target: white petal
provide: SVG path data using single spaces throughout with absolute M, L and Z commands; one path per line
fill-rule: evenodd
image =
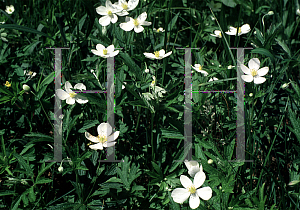
M 200 200 L 197 194 L 195 192 L 193 195 L 192 193 L 189 199 L 189 204 L 191 209 L 196 209 L 200 204 Z
M 241 78 L 246 82 L 252 82 L 253 80 L 253 76 L 251 75 L 242 75 Z
M 110 24 L 111 18 L 111 17 L 107 15 L 102 17 L 99 19 L 99 24 L 103 26 L 106 26 Z
M 264 67 L 262 68 L 257 71 L 257 75 L 259 76 L 263 76 L 267 74 L 269 70 L 269 67 Z
M 69 93 L 74 92 L 70 89 L 73 88 L 69 81 L 66 82 L 64 87 L 67 93 Z
M 164 56 L 165 54 L 165 50 L 163 49 L 162 48 L 159 52 L 160 57 L 161 56 Z
M 245 66 L 246 65 L 241 64 L 240 67 L 241 65 L 241 70 L 246 74 L 251 74 L 250 69 Z
M 257 84 L 261 84 L 265 82 L 266 80 L 267 79 L 263 77 L 255 76 L 254 79 L 254 83 Z
M 236 30 L 235 32 L 233 31 L 229 31 L 225 32 L 226 34 L 231 35 L 236 35 Z
M 99 51 L 92 49 L 91 52 L 96 55 L 103 57 L 103 51 Z
M 85 137 L 89 140 L 95 143 L 99 143 L 98 138 L 94 136 L 87 132 L 85 132 Z
M 188 172 L 191 177 L 194 177 L 196 173 L 197 174 L 200 170 L 199 166 L 197 166 L 197 167 L 195 166 L 191 168 Z
M 135 32 L 138 33 L 142 32 L 144 29 L 141 25 L 137 25 L 139 26 L 135 26 L 134 29 Z
M 118 131 L 115 132 L 107 138 L 107 142 L 111 142 L 117 139 L 118 137 L 120 132 Z
M 82 83 L 79 83 L 75 85 L 74 88 L 75 89 L 82 90 L 86 90 L 86 86 Z
M 177 188 L 173 190 L 171 194 L 172 199 L 173 197 L 174 202 L 178 203 L 182 203 L 187 200 L 190 195 L 189 191 L 187 189 L 181 188 Z
M 201 70 L 197 69 L 199 70 L 196 69 L 197 72 L 201 73 L 205 76 L 206 76 L 209 74 L 205 71 Z
M 139 21 L 137 22 L 142 22 L 146 20 L 147 17 L 147 13 L 145 11 L 144 13 L 140 14 L 137 19 Z
M 245 24 L 242 26 L 241 27 L 242 34 L 248 33 L 251 29 L 249 24 Z
M 118 19 L 117 15 L 113 14 L 113 18 L 111 20 L 112 23 L 116 23 Z
M 128 5 L 127 11 L 131 11 L 131 10 L 135 9 L 139 2 L 139 0 L 129 0 Z
M 198 162 L 193 160 L 191 161 L 185 160 L 185 162 L 184 162 L 188 170 L 189 170 L 193 167 L 199 167 L 199 163 Z M 196 63 L 195 67 L 197 65 Z
M 75 99 L 72 98 L 72 97 L 68 97 L 70 98 L 67 98 L 66 103 L 71 105 L 75 103 Z
M 200 187 L 204 182 L 206 178 L 206 176 L 204 172 L 202 171 L 200 171 L 195 175 L 194 180 L 194 185 L 196 189 Z
M 107 10 L 106 7 L 102 6 L 100 6 L 96 8 L 96 12 L 101 15 L 106 15 L 107 14 Z
M 172 54 L 172 51 L 169 52 L 163 56 L 163 58 L 167 57 Z
M 99 150 L 97 149 L 103 150 L 103 144 L 101 143 L 97 143 L 99 144 L 94 144 L 89 146 L 90 148 L 94 150 Z
M 118 55 L 119 51 L 120 50 L 117 50 L 113 52 L 112 55 L 114 56 Z
M 76 102 L 80 104 L 84 104 L 88 102 L 88 99 L 86 97 L 78 95 L 76 95 L 75 98 Z
M 117 16 L 124 16 L 130 14 L 125 10 L 122 11 L 115 14 L 119 15 Z
M 253 58 L 249 61 L 248 65 L 249 69 L 253 69 L 258 70 L 260 67 L 260 62 L 258 58 Z
M 60 100 L 65 100 L 69 97 L 71 96 L 68 94 L 68 93 L 61 89 L 57 89 L 56 92 L 56 94 Z
M 157 59 L 155 55 L 151 53 L 142 53 L 146 56 L 145 57 L 152 59 Z
M 114 146 L 117 142 L 105 142 L 103 145 L 103 147 L 110 147 Z
M 114 49 L 114 45 L 111 45 L 107 47 L 107 54 L 113 53 Z
M 148 26 L 152 24 L 152 22 L 144 21 L 139 24 L 141 25 Z
M 129 22 L 123 23 L 120 24 L 120 28 L 124 30 L 125 31 L 131 31 L 134 27 L 134 25 L 132 21 L 127 21 Z
M 191 187 L 189 186 L 193 185 L 192 181 L 186 176 L 185 175 L 181 175 L 180 178 L 181 184 L 186 188 Z
M 112 127 L 107 123 L 101 123 L 97 128 L 98 133 L 101 137 L 103 135 L 107 137 L 112 133 Z
M 101 44 L 97 44 L 96 46 L 96 50 L 99 51 L 103 51 L 105 48 L 106 47 Z
M 198 196 L 202 199 L 205 200 L 209 200 L 212 196 L 212 189 L 209 187 L 205 187 L 201 188 L 196 191 Z

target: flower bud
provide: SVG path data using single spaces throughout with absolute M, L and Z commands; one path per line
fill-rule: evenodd
M 208 161 L 208 164 L 212 164 L 213 162 L 212 158 L 211 160 L 210 158 Z
M 297 15 L 300 16 L 300 9 L 297 9 L 296 12 Z
M 275 14 L 274 13 L 273 11 L 270 11 L 266 14 L 271 15 Z
M 280 87 L 283 89 L 287 88 L 289 85 L 289 83 L 285 83 Z
M 58 169 L 59 172 L 62 172 L 63 171 L 63 167 L 61 165 Z
M 253 93 L 250 93 L 249 96 L 252 97 L 253 95 Z
M 23 84 L 23 90 L 25 90 L 25 92 L 29 92 L 31 88 L 29 86 L 25 84 Z

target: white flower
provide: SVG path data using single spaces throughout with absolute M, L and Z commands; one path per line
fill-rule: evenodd
M 119 12 L 123 9 L 118 8 L 114 5 L 112 4 L 110 0 L 106 0 L 106 7 L 102 6 L 97 7 L 96 10 L 97 13 L 103 16 L 99 20 L 99 24 L 103 26 L 106 26 L 110 24 L 110 22 L 112 23 L 116 23 L 118 19 L 117 15 L 115 13 Z
M 296 12 L 297 15 L 300 16 L 300 9 L 297 9 Z
M 120 24 L 121 29 L 125 30 L 126 31 L 131 31 L 133 28 L 135 32 L 138 33 L 142 32 L 145 29 L 141 26 L 143 25 L 147 26 L 151 25 L 151 22 L 145 21 L 147 17 L 147 13 L 145 12 L 138 16 L 138 18 L 134 19 L 130 17 L 126 17 L 125 20 L 127 22 Z
M 164 32 L 165 30 L 161 27 L 157 29 L 155 28 L 153 28 L 153 31 L 159 33 L 160 32 Z
M 0 22 L 0 24 L 4 24 L 6 22 L 4 21 L 2 22 Z
M 189 175 L 192 177 L 194 177 L 196 173 L 199 173 L 197 172 L 201 171 L 203 172 L 202 164 L 199 168 L 199 163 L 196 161 L 191 160 L 193 161 L 184 160 L 186 161 L 184 162 L 188 170 Z
M 25 92 L 29 92 L 30 90 L 30 86 L 26 85 L 28 84 L 23 84 L 23 86 L 22 87 Z
M 127 84 L 125 81 L 124 84 L 122 84 L 122 89 L 125 89 L 125 85 Z M 125 85 L 124 85 L 125 84 Z
M 180 178 L 181 184 L 182 184 L 184 188 L 178 188 L 174 190 L 171 194 L 172 197 L 175 203 L 182 203 L 188 199 L 189 197 L 189 204 L 190 208 L 195 209 L 200 205 L 200 201 L 199 197 L 204 200 L 209 200 L 212 196 L 212 189 L 209 187 L 205 187 L 198 189 L 204 182 L 206 178 L 204 171 L 200 171 L 195 175 L 193 183 L 187 176 L 181 174 Z
M 207 76 L 208 74 L 206 71 L 202 70 L 203 66 L 199 64 L 194 64 L 196 65 L 191 67 L 196 70 L 196 71 L 201 73 L 205 75 L 203 76 Z
M 229 64 L 228 69 L 231 69 L 235 67 L 235 66 L 230 65 Z
M 97 128 L 98 136 L 96 137 L 87 132 L 85 132 L 85 137 L 89 140 L 95 143 L 97 143 L 89 146 L 89 147 L 94 150 L 99 150 L 97 149 L 103 150 L 103 147 L 110 147 L 115 145 L 117 143 L 113 141 L 118 138 L 120 132 L 118 131 L 112 133 L 112 127 L 107 123 L 101 123 Z
M 234 27 L 230 26 L 230 30 L 226 32 L 225 33 L 229 35 L 235 35 L 237 34 L 239 36 L 243 34 L 245 34 L 249 32 L 250 32 L 251 28 L 250 30 L 250 25 L 248 24 L 244 24 L 244 25 L 238 28 L 238 29 Z
M 222 34 L 220 30 L 216 30 L 215 29 L 214 34 L 210 34 L 210 35 L 218 38 L 222 38 Z
M 212 0 L 209 4 L 208 2 L 208 6 L 213 10 L 211 11 L 218 12 L 216 11 L 221 11 L 221 7 L 223 5 L 220 3 L 214 3 L 214 1 Z
M 119 52 L 119 50 L 114 51 L 114 45 L 111 45 L 106 48 L 101 44 L 97 44 L 96 46 L 96 50 L 93 49 L 91 50 L 93 54 L 100 56 L 104 58 L 112 57 L 116 56 Z
M 84 104 L 88 102 L 88 101 L 85 97 L 81 96 L 80 96 L 76 93 L 71 90 L 71 88 L 73 88 L 71 84 L 67 81 L 65 84 L 65 91 L 61 89 L 57 89 L 56 91 L 56 95 L 62 100 L 66 100 L 66 103 L 71 105 L 75 103 L 75 100 L 77 103 Z M 79 83 L 74 86 L 74 89 L 82 90 L 86 90 L 86 86 L 84 84 L 80 83 Z
M 5 12 L 9 14 L 12 14 L 15 10 L 13 5 L 9 5 L 11 6 L 6 6 L 6 8 Z
M 145 99 L 149 101 L 149 100 L 154 99 L 154 97 L 151 93 L 147 92 L 146 93 L 142 93 L 142 95 L 143 95 Z
M 215 81 L 219 79 L 215 77 L 214 77 L 212 78 L 207 82 Z
M 152 85 L 153 83 L 152 81 L 152 83 L 150 87 L 153 89 L 153 94 L 156 99 L 158 95 L 158 97 L 163 97 L 162 93 L 163 94 L 166 93 L 166 90 L 158 86 L 156 86 Z
M 150 53 L 143 53 L 147 58 L 154 59 L 162 59 L 172 54 L 172 51 L 171 51 L 166 54 L 165 55 L 165 50 L 161 49 L 163 50 L 157 51 L 155 51 L 154 54 Z
M 128 2 L 125 0 L 120 0 L 114 4 L 117 8 L 121 9 L 123 11 L 116 13 L 116 14 L 120 16 L 124 16 L 129 14 L 128 11 L 130 11 L 134 9 L 135 9 L 139 2 L 139 0 L 129 0 Z
M 24 72 L 24 73 L 28 78 L 30 80 L 35 76 L 36 76 L 37 73 L 36 72 L 28 71 L 27 73 L 25 69 Z
M 254 81 L 255 84 L 261 84 L 265 82 L 266 80 L 263 76 L 267 74 L 269 70 L 269 67 L 264 67 L 260 69 L 260 62 L 258 58 L 253 58 L 249 61 L 248 66 L 249 67 L 248 69 L 245 65 L 241 64 L 241 67 L 242 71 L 247 75 L 242 75 L 241 78 L 246 82 L 250 82 Z

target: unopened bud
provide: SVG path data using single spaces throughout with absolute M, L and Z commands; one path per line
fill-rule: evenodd
M 271 15 L 275 14 L 274 13 L 273 11 L 270 11 L 266 14 Z
M 29 92 L 31 88 L 29 86 L 25 84 L 23 84 L 23 90 L 25 90 L 25 92 Z
M 297 15 L 300 16 L 300 9 L 297 9 L 296 12 Z
M 249 96 L 252 97 L 253 95 L 253 93 L 250 93 Z
M 61 165 L 58 169 L 59 172 L 62 172 L 63 171 L 63 167 Z
M 213 162 L 212 158 L 211 160 L 210 158 L 208 161 L 208 164 L 212 164 Z

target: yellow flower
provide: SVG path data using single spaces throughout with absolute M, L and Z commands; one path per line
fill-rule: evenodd
M 7 87 L 11 87 L 11 83 L 10 83 L 7 81 L 6 80 L 5 86 Z

